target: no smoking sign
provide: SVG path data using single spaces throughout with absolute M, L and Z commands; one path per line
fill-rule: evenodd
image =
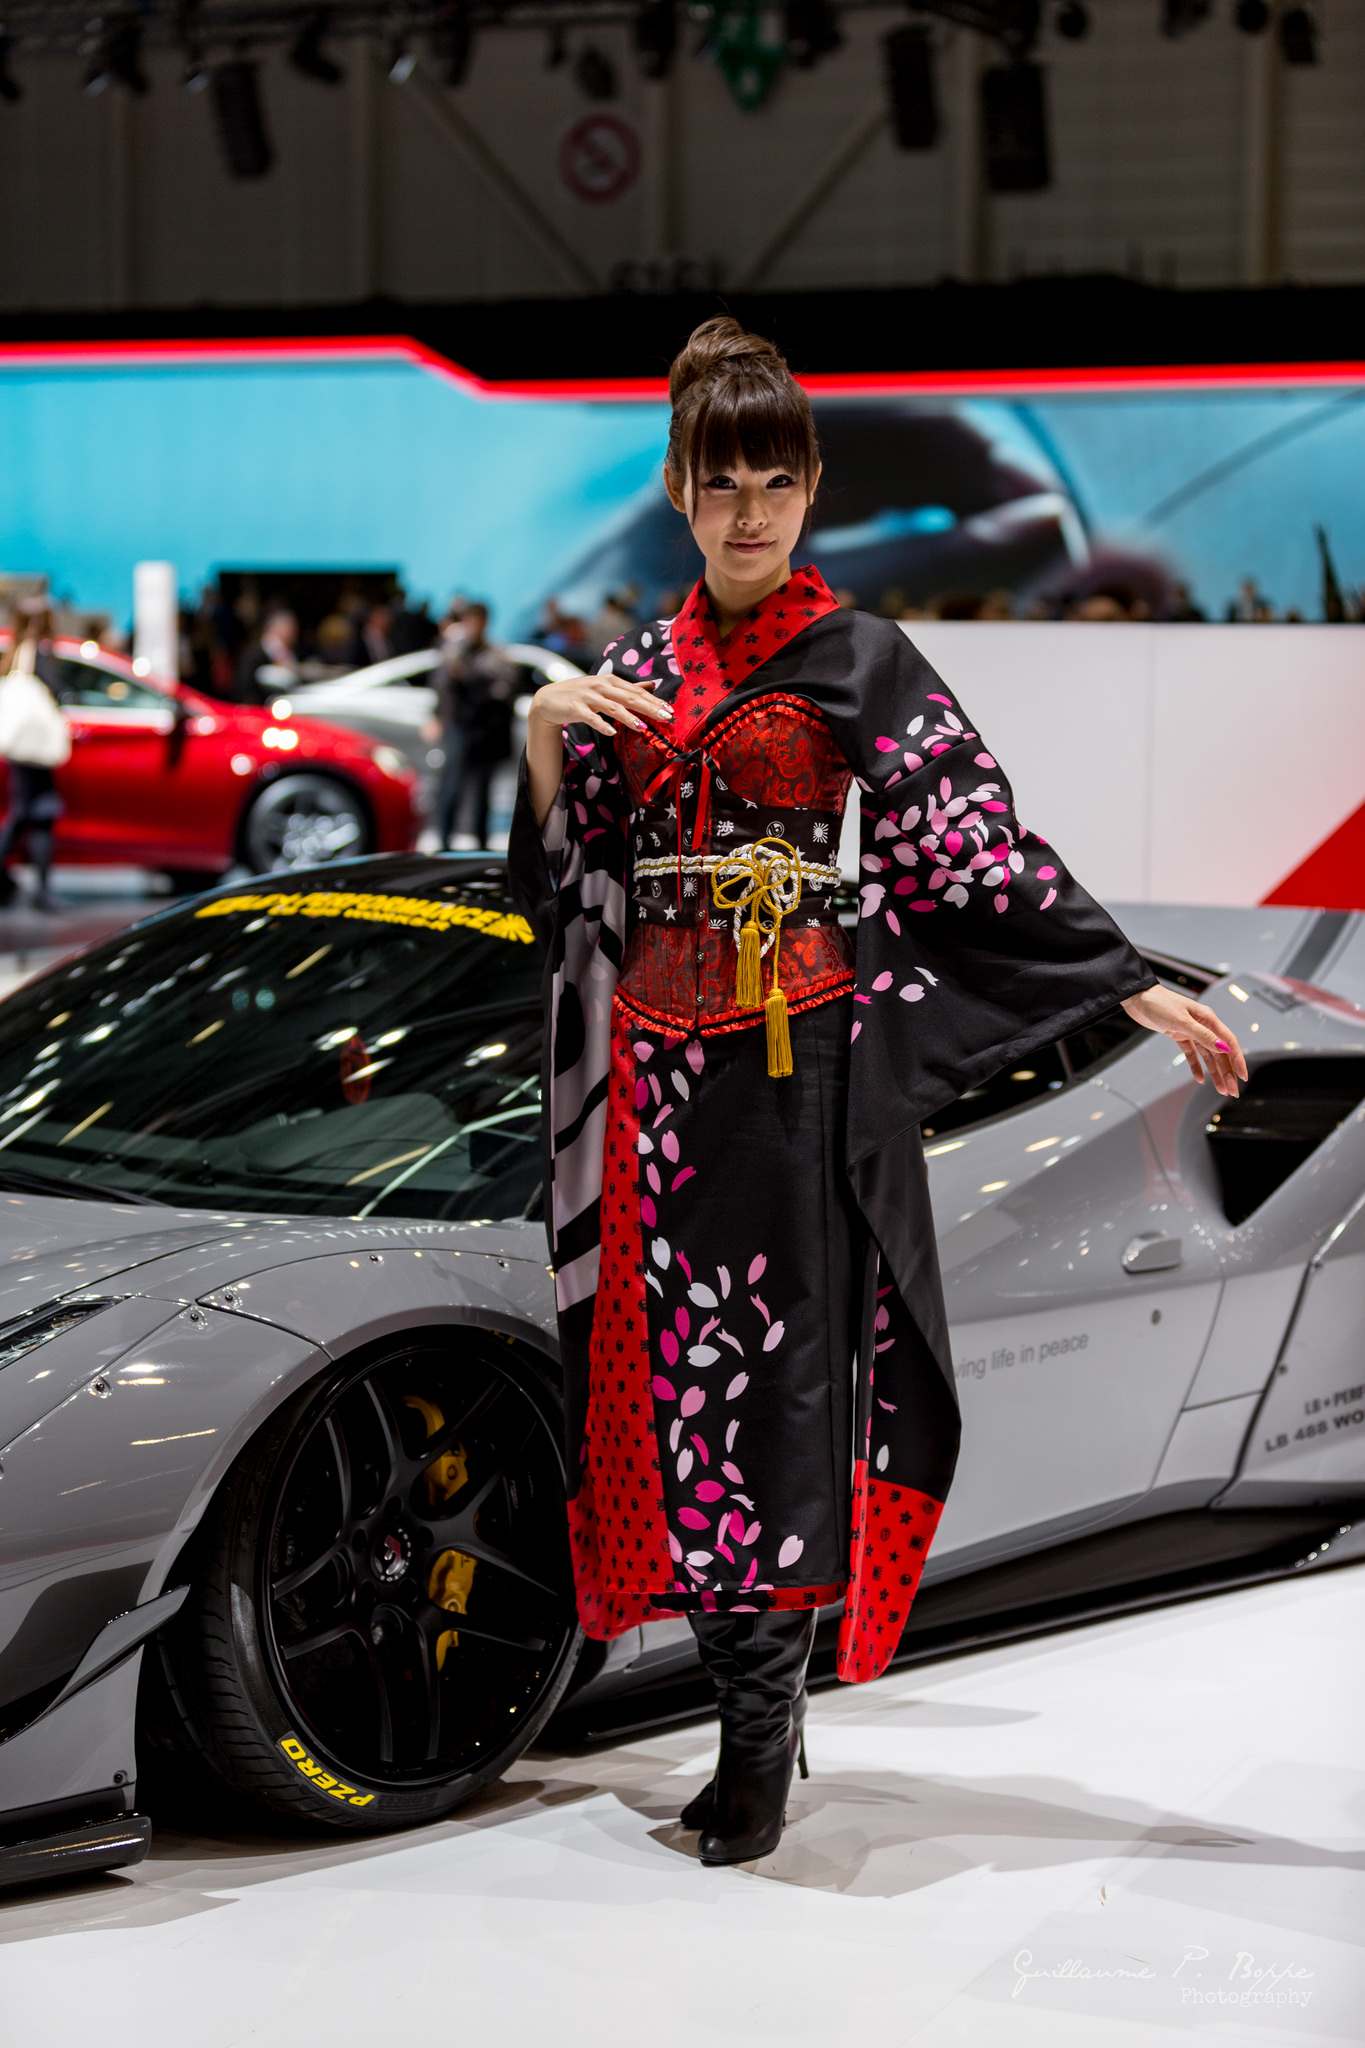
M 619 198 L 634 183 L 639 171 L 640 145 L 634 129 L 612 114 L 596 113 L 583 117 L 568 130 L 560 145 L 560 172 L 569 189 L 580 199 L 594 204 Z

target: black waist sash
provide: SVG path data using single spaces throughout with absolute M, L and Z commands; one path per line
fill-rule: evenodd
M 835 900 L 842 814 L 808 808 L 794 809 L 756 803 L 728 790 L 713 791 L 705 845 L 698 853 L 743 857 L 743 849 L 753 841 L 783 839 L 806 861 L 828 865 L 833 871 L 829 880 L 819 880 L 803 872 L 798 903 L 786 916 L 792 926 L 839 923 Z M 630 819 L 631 893 L 636 920 L 694 927 L 702 916 L 714 927 L 733 923 L 734 876 L 726 886 L 731 902 L 724 906 L 715 903 L 711 871 L 686 869 L 689 848 L 684 834 L 684 865 L 680 878 L 677 857 L 677 817 L 665 806 L 646 804 L 632 811 Z M 665 860 L 666 868 L 640 874 L 638 862 Z

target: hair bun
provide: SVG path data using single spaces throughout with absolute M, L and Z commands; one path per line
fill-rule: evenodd
M 669 377 L 669 401 L 676 408 L 684 394 L 697 382 L 729 363 L 760 363 L 770 368 L 786 369 L 785 358 L 772 342 L 743 328 L 732 315 L 719 315 L 708 319 L 695 328 L 671 365 Z

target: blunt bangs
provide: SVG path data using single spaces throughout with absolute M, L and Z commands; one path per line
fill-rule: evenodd
M 819 459 L 801 392 L 790 382 L 735 373 L 706 396 L 693 421 L 689 459 L 694 505 L 698 500 L 701 477 L 743 466 L 756 470 L 785 470 L 806 486 Z

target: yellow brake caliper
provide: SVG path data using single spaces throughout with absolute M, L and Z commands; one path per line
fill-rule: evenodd
M 429 1576 L 428 1597 L 438 1606 L 453 1613 L 465 1613 L 477 1561 L 456 1549 L 445 1549 L 434 1559 Z M 463 1444 L 436 1457 L 424 1475 L 428 1506 L 434 1509 L 449 1501 L 467 1482 L 467 1462 Z M 443 1411 L 434 1403 L 411 1393 L 402 1399 L 422 1417 L 428 1440 L 444 1426 Z M 442 1670 L 448 1649 L 458 1645 L 458 1631 L 448 1629 L 438 1637 L 435 1648 L 437 1672 Z

